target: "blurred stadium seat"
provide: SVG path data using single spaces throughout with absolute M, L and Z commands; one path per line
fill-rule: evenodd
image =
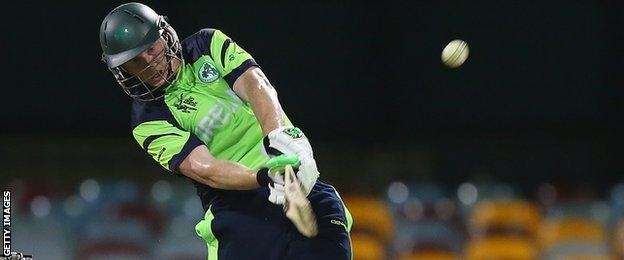
M 615 227 L 613 230 L 612 238 L 613 240 L 612 245 L 614 253 L 620 259 L 624 259 L 624 219 L 622 219 Z
M 579 259 L 589 259 L 593 260 L 608 259 L 613 259 L 610 251 L 607 245 L 602 243 L 594 243 L 572 242 L 561 242 L 552 247 L 551 249 L 544 253 L 543 259 L 548 260 Z
M 501 236 L 491 236 L 483 238 L 469 241 L 467 245 L 466 245 L 464 257 L 467 260 L 501 259 L 525 260 L 536 259 L 539 255 L 538 249 L 531 240 L 517 237 Z
M 607 240 L 606 232 L 603 224 L 595 220 L 590 219 L 570 218 L 564 219 L 553 219 L 545 220 L 541 226 L 539 232 L 539 238 L 542 249 L 547 251 L 561 243 L 591 243 L 606 244 Z
M 137 220 L 127 219 L 123 220 L 101 219 L 93 219 L 86 223 L 81 233 L 78 234 L 78 247 L 92 248 L 102 244 L 106 245 L 118 243 L 128 244 L 138 248 L 145 249 L 154 242 L 153 239 L 154 237 L 147 224 Z
M 518 193 L 514 188 L 507 184 L 498 182 L 479 182 L 475 183 L 469 182 L 465 182 L 458 186 L 456 193 L 457 201 L 459 202 L 460 214 L 466 219 L 468 219 L 472 213 L 473 207 L 481 201 L 486 200 L 513 199 L 518 198 Z
M 621 229 L 621 224 L 624 219 L 624 183 L 621 183 L 614 186 L 611 191 L 610 196 L 610 205 L 611 209 L 609 221 L 609 230 Z M 624 238 L 622 241 L 624 244 Z
M 581 201 L 568 201 L 554 204 L 547 208 L 544 217 L 546 219 L 560 219 L 567 218 L 590 219 L 606 224 L 608 222 L 610 214 L 610 209 L 609 204 L 603 201 L 591 200 L 585 200 Z
M 386 259 L 386 252 L 382 241 L 372 235 L 359 233 L 353 233 L 351 236 L 352 247 L 353 251 L 353 259 L 364 260 L 373 260 Z
M 23 216 L 20 218 L 13 218 L 12 229 L 12 250 L 21 252 L 35 256 L 46 256 L 40 259 L 61 260 L 72 259 L 74 255 L 75 242 L 75 238 L 70 232 L 71 230 L 66 222 L 60 221 L 59 219 L 47 217 L 43 218 L 29 217 Z
M 190 222 L 182 218 L 173 218 L 171 222 L 162 238 L 155 242 L 153 249 L 153 259 L 164 260 L 181 260 L 206 259 L 207 250 L 205 242 L 195 234 L 195 223 Z
M 477 202 L 482 200 L 495 199 L 513 199 L 518 197 L 518 192 L 514 188 L 507 184 L 498 182 L 481 182 L 475 183 L 467 182 L 460 185 L 457 190 L 457 196 L 460 202 L 462 202 L 465 206 L 469 208 Z
M 410 252 L 422 252 L 432 250 L 447 252 L 461 252 L 464 239 L 461 234 L 463 233 L 447 222 L 436 220 L 425 220 L 413 223 L 399 223 L 394 242 L 395 246 L 394 250 L 399 254 Z
M 541 210 L 531 201 L 520 199 L 514 189 L 505 184 L 464 183 L 459 187 L 457 200 L 451 200 L 451 191 L 433 183 L 407 184 L 394 181 L 388 188 L 386 199 L 368 195 L 346 194 L 343 197 L 353 216 L 352 243 L 355 259 L 397 259 L 401 260 L 426 259 L 538 259 L 620 259 L 624 259 L 624 186 L 617 185 L 611 190 L 609 203 L 598 200 L 570 200 L 552 203 Z M 42 191 L 28 191 L 16 194 L 16 198 L 24 203 L 14 214 L 14 229 L 13 244 L 15 249 L 36 255 L 45 255 L 49 259 L 206 259 L 206 244 L 195 235 L 194 226 L 203 216 L 201 205 L 190 183 L 179 181 L 157 181 L 146 188 L 127 181 L 84 180 L 73 194 L 51 186 Z M 460 204 L 466 209 L 461 215 Z M 469 240 L 466 224 L 471 231 Z
M 448 197 L 449 193 L 448 191 L 441 187 L 432 183 L 416 183 L 409 185 L 409 197 L 413 198 L 417 198 L 421 201 L 426 204 L 433 204 L 440 199 Z
M 614 258 L 610 256 L 605 256 L 586 254 L 581 254 L 577 255 L 568 255 L 561 257 L 551 258 L 554 260 L 613 260 Z
M 125 260 L 148 259 L 150 257 L 149 253 L 145 248 L 138 245 L 125 243 L 116 241 L 101 241 L 96 243 L 90 244 L 80 248 L 77 254 L 77 259 L 92 260 L 101 260 L 114 259 Z
M 396 228 L 392 248 L 393 255 L 407 259 L 423 259 L 423 257 L 446 256 L 453 256 L 461 252 L 464 239 L 465 229 L 456 202 L 450 199 L 451 195 L 450 191 L 438 185 L 431 183 L 415 183 L 407 185 L 400 182 L 394 182 L 388 188 L 388 202 L 392 207 Z
M 394 221 L 390 210 L 384 201 L 372 196 L 356 195 L 347 195 L 342 197 L 346 205 L 349 209 L 355 222 L 352 227 L 352 233 L 364 233 L 373 235 L 380 241 L 387 243 L 392 237 L 394 233 Z
M 480 202 L 473 208 L 472 215 L 469 220 L 469 228 L 473 236 L 479 236 L 493 234 L 522 235 L 532 239 L 537 235 L 540 220 L 540 214 L 536 206 L 531 202 L 524 200 L 515 200 L 499 199 L 497 200 L 484 200 Z
M 555 203 L 560 204 L 570 202 L 575 203 L 592 200 L 596 198 L 596 191 L 590 186 L 579 183 L 571 183 L 561 179 L 561 182 L 555 183 L 545 183 L 540 186 L 537 191 L 537 199 L 542 205 L 549 206 Z
M 401 260 L 429 260 L 427 259 L 434 260 L 455 260 L 460 259 L 459 256 L 452 252 L 438 251 L 432 250 L 430 251 L 417 252 L 411 253 L 407 253 L 400 255 L 398 259 Z

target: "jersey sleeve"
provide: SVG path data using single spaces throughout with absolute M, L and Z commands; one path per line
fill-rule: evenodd
M 217 68 L 230 87 L 232 87 L 237 78 L 250 67 L 258 65 L 251 55 L 229 37 L 219 30 L 214 30 L 210 44 L 210 51 L 213 55 Z
M 132 130 L 133 136 L 140 146 L 157 162 L 166 169 L 175 173 L 179 173 L 179 166 L 182 162 L 190 153 L 196 147 L 203 144 L 194 134 L 181 128 L 165 106 L 154 106 L 146 109 L 144 106 L 135 106 L 133 119 Z
M 180 129 L 174 126 L 170 123 L 166 121 L 149 121 L 141 124 L 133 129 L 133 135 L 135 139 L 144 150 L 157 162 L 166 169 L 177 173 L 180 164 L 194 148 L 203 143 L 191 133 Z

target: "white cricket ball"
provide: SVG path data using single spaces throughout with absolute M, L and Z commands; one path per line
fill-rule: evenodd
M 449 67 L 456 68 L 462 65 L 466 60 L 468 58 L 469 50 L 467 43 L 461 40 L 457 39 L 450 42 L 447 45 L 443 50 L 441 56 L 442 62 Z

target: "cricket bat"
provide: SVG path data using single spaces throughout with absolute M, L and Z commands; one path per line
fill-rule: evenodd
M 291 165 L 287 165 L 285 168 L 285 195 L 284 212 L 301 234 L 309 238 L 316 236 L 318 233 L 318 228 L 315 216 L 309 200 L 307 198 L 301 189 L 299 181 Z

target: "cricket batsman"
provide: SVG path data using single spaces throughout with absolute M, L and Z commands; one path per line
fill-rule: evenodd
M 281 107 L 276 91 L 251 55 L 224 33 L 216 29 L 202 29 L 181 41 L 166 19 L 147 6 L 139 3 L 127 3 L 114 8 L 104 19 L 100 28 L 100 44 L 103 52 L 102 59 L 122 89 L 133 99 L 131 118 L 132 133 L 139 145 L 157 162 L 174 175 L 186 177 L 193 182 L 205 210 L 205 216 L 196 226 L 196 233 L 207 242 L 209 259 L 351 259 L 352 255 L 349 233 L 352 223 L 351 217 L 334 187 L 318 180 L 319 173 L 310 143 L 302 131 L 291 123 Z

